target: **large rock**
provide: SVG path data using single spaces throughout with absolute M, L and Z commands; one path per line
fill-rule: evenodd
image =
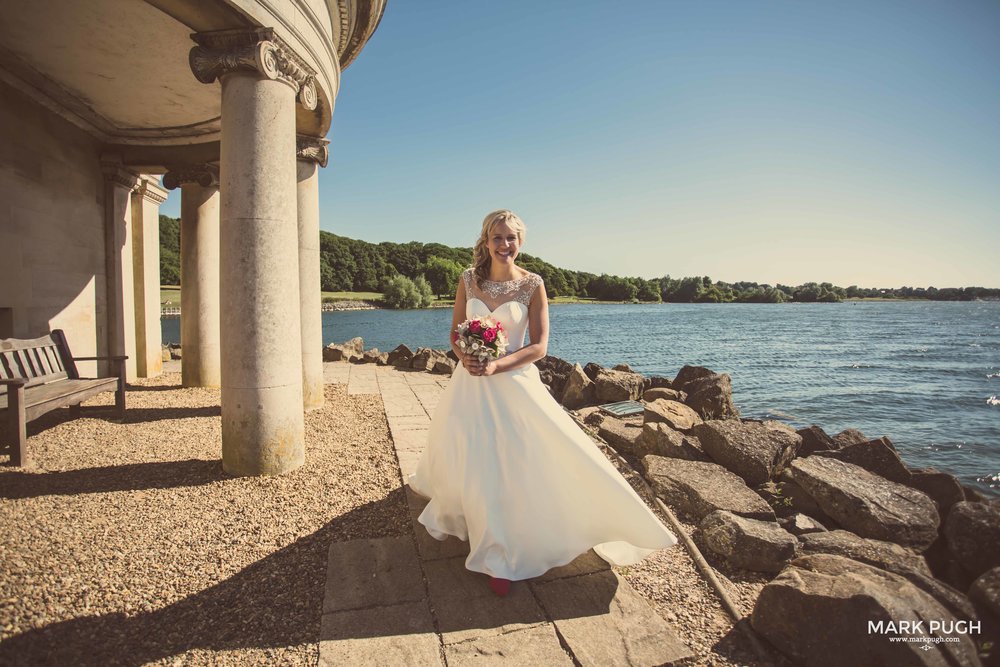
M 663 399 L 657 399 L 644 405 L 644 423 L 664 423 L 676 430 L 689 433 L 697 424 L 703 423 L 697 412 L 682 403 L 673 400 Z
M 696 380 L 711 377 L 717 374 L 713 371 L 704 367 L 685 365 L 679 370 L 672 383 L 672 387 L 679 390 L 684 390 L 684 386 Z
M 651 402 L 660 399 L 666 399 L 683 403 L 687 397 L 686 393 L 675 390 L 668 387 L 655 387 L 643 390 L 642 401 Z
M 906 486 L 889 481 L 856 465 L 825 456 L 812 456 L 792 461 L 791 477 L 814 498 L 824 512 L 830 516 L 841 526 L 861 536 L 889 541 L 923 551 L 936 539 L 940 519 L 936 505 L 926 494 Z
M 953 505 L 945 523 L 943 531 L 949 551 L 966 572 L 974 578 L 995 567 L 1000 566 L 1000 508 L 984 503 L 962 501 Z
M 566 379 L 561 401 L 564 406 L 571 409 L 578 409 L 596 402 L 596 386 L 587 376 L 579 364 L 575 364 L 570 370 Z
M 788 516 L 778 518 L 778 523 L 787 531 L 793 535 L 797 536 L 819 532 L 827 532 L 828 530 L 822 523 L 803 513 L 795 513 Z
M 656 388 L 672 388 L 672 379 L 660 376 L 650 376 L 644 378 L 643 387 L 643 392 Z
M 819 521 L 830 530 L 837 526 L 836 522 L 824 512 L 814 498 L 792 478 L 790 470 L 786 468 L 773 483 L 775 487 L 774 492 L 778 500 L 783 506 L 783 511 L 775 511 L 779 516 L 797 513 L 802 513 Z M 768 485 L 756 488 L 760 494 Z
M 714 420 L 738 417 L 739 414 L 732 401 L 732 388 L 730 375 L 724 374 L 719 374 L 702 367 L 684 366 L 673 381 L 673 388 L 687 394 L 686 403 L 700 414 L 702 418 L 708 420 Z
M 640 397 L 642 390 L 643 376 L 632 372 L 616 370 L 600 369 L 594 381 L 596 385 L 596 395 L 599 401 L 606 403 L 630 400 L 635 400 Z
M 410 361 L 410 367 L 414 369 L 442 374 L 450 374 L 454 369 L 456 364 L 446 355 L 445 351 L 428 348 L 419 348 Z
M 372 348 L 363 352 L 362 363 L 378 363 L 381 355 L 377 348 Z
M 694 461 L 710 461 L 709 457 L 703 451 L 697 437 L 674 430 L 668 424 L 660 422 L 652 423 L 646 422 L 643 426 L 642 434 L 636 444 L 637 448 L 636 456 L 644 456 L 650 454 L 672 458 L 676 458 Z
M 791 429 L 777 422 L 742 422 L 738 420 L 711 420 L 695 426 L 693 432 L 699 439 L 705 452 L 715 461 L 740 476 L 752 486 L 765 483 L 782 470 L 795 455 L 802 438 Z
M 905 570 L 913 570 L 932 577 L 931 572 L 922 556 L 910 550 L 892 542 L 861 537 L 849 531 L 840 529 L 824 532 L 813 532 L 799 536 L 801 555 L 810 555 L 822 553 L 844 556 L 879 568 L 898 573 Z
M 598 428 L 598 435 L 618 452 L 632 456 L 639 456 L 639 449 L 637 443 L 642 433 L 642 424 L 638 419 L 632 418 L 622 419 L 609 416 L 602 421 Z
M 645 477 L 660 498 L 700 521 L 703 517 L 716 510 L 726 510 L 741 516 L 768 521 L 776 520 L 772 508 L 759 496 L 746 486 L 742 479 L 715 463 L 682 460 L 650 455 L 642 459 Z
M 354 346 L 348 346 L 337 344 L 330 344 L 323 349 L 323 362 L 329 362 L 340 361 L 359 362 L 363 360 L 363 353 L 358 353 Z
M 802 439 L 802 443 L 798 451 L 798 456 L 807 456 L 818 451 L 822 451 L 838 449 L 838 445 L 833 440 L 823 429 L 816 425 L 813 425 L 796 431 Z
M 891 481 L 909 485 L 911 474 L 887 436 L 878 439 L 849 445 L 835 451 L 819 451 L 817 455 L 826 456 L 857 465 L 871 472 Z
M 701 538 L 708 549 L 724 559 L 732 566 L 759 572 L 779 572 L 790 559 L 794 557 L 798 546 L 798 540 L 774 522 L 757 520 L 739 516 L 724 510 L 717 510 L 707 515 L 700 523 Z
M 567 379 L 575 366 L 560 358 L 551 355 L 547 355 L 534 363 L 542 373 L 548 371 L 549 381 L 545 383 L 550 385 L 552 395 L 557 401 L 562 402 L 564 393 L 567 385 Z
M 362 337 L 355 337 L 341 344 L 346 348 L 352 350 L 355 355 L 359 357 L 363 356 L 364 352 L 364 342 Z
M 837 450 L 853 444 L 860 444 L 868 441 L 870 439 L 864 433 L 857 429 L 852 428 L 848 428 L 833 436 L 832 438 Z
M 596 381 L 597 376 L 601 370 L 604 370 L 604 367 L 594 362 L 588 362 L 583 368 L 584 372 L 592 381 Z
M 958 590 L 935 578 L 923 557 L 901 546 L 888 542 L 860 537 L 848 531 L 837 530 L 824 533 L 811 533 L 800 537 L 800 555 L 808 555 L 820 553 L 834 554 L 850 558 L 902 576 L 919 588 L 931 595 L 958 617 L 968 619 L 976 619 L 976 613 L 966 596 Z
M 959 620 L 934 598 L 899 575 L 842 556 L 821 554 L 797 558 L 761 590 L 751 616 L 752 627 L 797 664 L 836 667 L 847 665 L 878 665 L 979 666 L 976 643 L 966 634 L 954 634 L 955 643 L 891 642 L 889 636 L 898 636 L 899 627 L 888 628 L 888 622 L 924 620 L 922 628 L 907 627 L 903 634 L 917 637 L 930 636 L 930 620 L 949 622 Z
M 980 575 L 973 583 L 969 591 L 969 598 L 984 607 L 993 615 L 996 620 L 1000 621 L 1000 567 L 996 567 Z
M 965 496 L 962 486 L 955 476 L 932 468 L 925 468 L 911 470 L 911 476 L 907 485 L 924 492 L 936 502 L 942 517 L 946 517 L 952 506 L 958 502 L 965 500 Z
M 401 344 L 388 353 L 387 364 L 400 368 L 409 368 L 414 355 L 413 351 L 404 344 Z

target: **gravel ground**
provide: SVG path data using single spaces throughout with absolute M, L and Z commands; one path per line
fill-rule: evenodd
M 703 576 L 682 542 L 678 540 L 674 547 L 656 552 L 636 565 L 614 568 L 638 592 L 642 595 L 673 628 L 696 655 L 690 665 L 715 666 L 783 667 L 792 665 L 783 656 L 765 643 L 762 647 L 765 655 L 759 655 L 743 629 L 735 626 L 714 588 Z M 733 568 L 702 550 L 704 556 L 744 614 L 749 615 L 763 586 L 771 579 L 763 574 Z M 605 454 L 669 529 L 671 524 L 655 502 L 650 489 L 636 469 L 639 463 L 614 456 L 613 450 L 588 429 Z M 668 504 L 669 508 L 689 536 L 696 536 L 697 528 L 693 518 Z
M 180 374 L 167 373 L 158 378 L 138 381 L 127 394 L 129 419 L 124 425 L 105 420 L 100 412 L 84 412 L 85 418 L 71 420 L 63 409 L 29 424 L 33 469 L 0 468 L 0 664 L 117 665 L 159 664 L 172 665 L 316 664 L 328 548 L 333 541 L 405 534 L 410 530 L 401 481 L 380 399 L 376 396 L 347 396 L 345 385 L 326 386 L 326 408 L 306 414 L 306 465 L 291 473 L 271 478 L 230 478 L 221 470 L 219 390 L 180 389 Z M 107 393 L 84 405 L 108 405 L 114 398 Z

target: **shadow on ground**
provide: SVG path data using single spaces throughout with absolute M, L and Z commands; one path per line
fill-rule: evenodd
M 77 618 L 16 635 L 0 644 L 0 664 L 61 665 L 140 665 L 197 648 L 216 650 L 281 647 L 315 642 L 319 639 L 328 552 L 331 542 L 362 537 L 384 537 L 380 527 L 395 525 L 391 517 L 406 511 L 403 490 L 399 488 L 380 501 L 366 504 L 335 519 L 320 529 L 244 569 L 231 578 L 156 611 L 131 616 L 119 613 Z
M 82 494 L 198 486 L 231 478 L 223 472 L 221 460 L 189 460 L 130 464 L 114 466 L 88 468 L 66 471 L 40 472 L 23 472 L 11 470 L 0 473 L 4 485 L 0 489 L 0 498 L 19 499 L 53 495 L 67 496 Z

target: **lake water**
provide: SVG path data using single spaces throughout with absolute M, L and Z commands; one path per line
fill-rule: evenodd
M 683 364 L 701 365 L 732 376 L 734 401 L 744 417 L 777 418 L 797 427 L 817 424 L 832 435 L 851 426 L 871 437 L 889 436 L 909 466 L 931 466 L 956 474 L 962 481 L 1000 496 L 1000 406 L 987 403 L 991 396 L 1000 395 L 1000 302 L 847 302 L 839 304 L 668 304 L 624 305 L 571 304 L 550 306 L 550 354 L 582 364 L 592 361 L 607 366 L 625 362 L 643 374 L 673 377 Z M 375 310 L 330 312 L 323 315 L 323 344 L 362 336 L 366 346 L 388 351 L 398 345 L 447 348 L 450 308 L 406 311 Z M 178 342 L 179 319 L 164 319 L 164 342 Z

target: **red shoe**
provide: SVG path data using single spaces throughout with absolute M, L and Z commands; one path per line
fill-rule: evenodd
M 490 587 L 497 596 L 504 597 L 508 594 L 510 587 L 511 581 L 506 579 L 490 577 Z

